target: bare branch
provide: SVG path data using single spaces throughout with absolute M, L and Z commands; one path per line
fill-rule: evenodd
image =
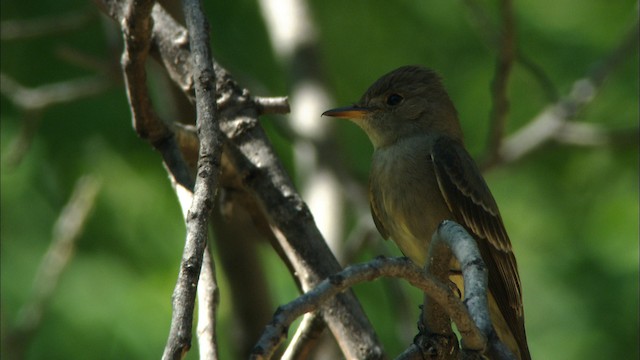
M 480 332 L 461 332 L 463 347 L 468 349 L 481 350 L 485 348 L 486 340 L 492 329 L 491 319 L 488 310 L 487 292 L 488 286 L 488 274 L 475 240 L 468 233 L 463 227 L 452 221 L 445 220 L 440 225 L 431 240 L 429 253 L 433 254 L 445 245 L 452 252 L 459 263 L 463 274 L 465 298 L 464 302 L 468 309 L 473 322 Z
M 525 126 L 505 139 L 497 154 L 496 158 L 481 165 L 485 169 L 496 165 L 515 162 L 546 144 L 552 141 L 569 145 L 592 146 L 614 143 L 614 139 L 621 137 L 626 140 L 631 136 L 637 136 L 637 126 L 622 132 L 603 129 L 597 125 L 571 122 L 584 108 L 594 100 L 600 87 L 602 87 L 607 76 L 625 59 L 635 50 L 638 40 L 637 22 L 616 48 L 584 77 L 574 82 L 571 92 L 556 103 L 548 106 L 530 122 Z
M 208 221 L 218 187 L 223 137 L 220 131 L 216 106 L 216 75 L 214 71 L 209 44 L 209 25 L 203 13 L 200 0 L 183 0 L 183 6 L 191 47 L 191 57 L 195 87 L 197 117 L 196 126 L 200 143 L 197 170 L 198 175 L 195 182 L 193 200 L 187 216 L 187 237 L 177 282 L 173 295 L 173 311 L 170 332 L 162 359 L 180 359 L 191 347 L 191 331 L 197 286 L 208 236 Z M 214 343 L 206 346 L 215 347 Z
M 53 227 L 52 242 L 44 255 L 34 278 L 33 289 L 29 298 L 19 311 L 16 328 L 11 330 L 7 336 L 10 340 L 6 342 L 10 345 L 8 352 L 12 354 L 14 358 L 23 358 L 31 338 L 40 325 L 43 315 L 56 288 L 63 272 L 73 256 L 75 244 L 79 238 L 93 208 L 95 204 L 95 200 L 101 186 L 100 181 L 91 175 L 80 177 L 75 185 L 71 197 L 61 212 Z
M 198 284 L 198 320 L 197 331 L 199 350 L 201 360 L 214 360 L 218 359 L 218 350 L 216 338 L 216 318 L 217 308 L 220 300 L 219 295 L 219 290 L 216 279 L 216 274 L 215 265 L 207 247 L 203 255 L 203 261 L 202 268 Z
M 329 159 L 340 150 L 331 137 L 332 122 L 319 120 L 319 115 L 330 106 L 331 98 L 324 83 L 323 65 L 319 60 L 318 31 L 307 0 L 283 0 L 279 1 L 261 0 L 259 3 L 276 56 L 288 71 L 291 89 L 290 94 L 296 105 L 287 121 L 289 128 L 296 135 L 292 139 L 292 147 L 300 192 L 314 215 L 315 221 L 332 251 L 339 259 L 344 257 L 343 244 L 344 198 L 341 194 L 340 183 Z
M 385 261 L 400 261 L 396 259 L 379 258 L 369 263 L 348 267 L 342 272 L 321 283 L 315 288 L 294 301 L 278 309 L 271 324 L 259 342 L 254 353 L 256 359 L 268 359 L 277 346 L 284 340 L 285 330 L 294 319 L 302 313 L 314 310 L 328 297 L 362 281 L 370 281 L 382 276 L 401 277 L 420 288 L 442 306 L 446 314 L 451 316 L 461 334 L 464 349 L 483 353 L 488 339 L 492 340 L 491 346 L 500 359 L 512 359 L 513 355 L 500 342 L 494 332 L 488 308 L 487 292 L 488 284 L 488 275 L 475 241 L 461 226 L 449 220 L 442 223 L 431 242 L 430 253 L 433 253 L 446 244 L 460 262 L 463 274 L 465 287 L 465 305 L 468 310 L 468 314 L 456 312 L 455 296 L 433 275 L 424 275 L 429 281 L 428 285 L 424 285 L 414 278 L 403 273 L 390 273 L 397 271 L 395 262 L 389 269 Z M 408 359 L 416 355 L 409 349 L 403 356 Z M 445 296 L 437 291 L 445 291 Z
M 501 52 L 501 45 L 503 42 L 503 35 L 497 29 L 498 27 L 493 24 L 486 10 L 479 4 L 477 0 L 464 0 L 463 3 L 467 8 L 471 15 L 471 22 L 476 28 L 488 46 L 496 51 Z M 551 79 L 537 63 L 527 56 L 518 48 L 514 46 L 515 56 L 515 60 L 527 70 L 538 81 L 549 101 L 557 101 L 559 97 L 558 92 Z M 502 5 L 503 19 L 506 9 L 513 15 L 510 4 L 508 9 L 504 7 L 504 2 Z
M 198 318 L 197 331 L 200 359 L 207 360 L 213 360 L 218 359 L 217 332 L 215 327 L 217 310 L 220 301 L 219 288 L 217 282 L 215 264 L 212 260 L 208 247 L 204 249 L 201 272 L 198 281 Z M 186 189 L 181 186 L 170 173 L 174 189 L 178 197 L 185 221 L 186 222 L 190 207 L 193 201 L 193 193 L 191 189 Z
M 48 107 L 65 102 L 70 102 L 101 93 L 113 84 L 103 76 L 91 77 L 66 81 L 29 88 L 24 86 L 8 75 L 0 73 L 0 92 L 24 112 L 20 134 L 14 139 L 4 157 L 10 166 L 17 166 L 29 149 L 33 138 L 39 126 L 42 111 Z
M 307 207 L 296 192 L 289 178 L 284 171 L 264 133 L 263 129 L 257 126 L 257 114 L 245 111 L 246 116 L 238 116 L 222 123 L 223 129 L 235 147 L 229 147 L 229 155 L 239 174 L 245 174 L 243 180 L 248 190 L 264 210 L 270 220 L 272 229 L 276 237 L 304 290 L 310 289 L 324 278 L 340 270 L 340 266 L 331 253 L 319 232 Z M 347 358 L 371 359 L 381 357 L 382 351 L 377 338 L 360 305 L 351 292 L 346 292 L 329 301 L 322 314 Z
M 453 221 L 446 220 L 441 223 L 433 237 L 430 246 L 431 254 L 444 244 L 451 250 L 455 257 L 459 261 L 464 283 L 464 303 L 475 326 L 465 325 L 473 330 L 477 329 L 480 331 L 464 331 L 460 328 L 460 324 L 456 323 L 461 334 L 462 346 L 466 350 L 485 352 L 487 341 L 489 341 L 488 351 L 494 359 L 516 360 L 514 356 L 496 335 L 491 320 L 488 303 L 488 272 L 475 241 L 463 227 Z
M 269 359 L 277 348 L 285 339 L 288 326 L 298 317 L 305 313 L 315 311 L 331 298 L 357 284 L 368 281 L 372 281 L 381 277 L 387 277 L 402 278 L 431 296 L 437 302 L 442 305 L 449 316 L 458 325 L 461 332 L 466 336 L 478 331 L 463 304 L 447 287 L 432 276 L 426 273 L 407 258 L 389 258 L 379 257 L 369 262 L 350 266 L 322 281 L 316 287 L 289 303 L 279 307 L 274 316 L 273 320 L 268 326 L 254 349 L 251 359 Z
M 227 280 L 225 292 L 232 301 L 234 332 L 230 343 L 233 358 L 247 359 L 255 340 L 262 333 L 264 326 L 270 319 L 274 308 L 269 290 L 271 273 L 267 264 L 263 263 L 260 253 L 261 245 L 275 242 L 269 228 L 267 220 L 251 196 L 243 189 L 240 180 L 223 152 L 223 169 L 221 174 L 219 195 L 210 220 L 212 225 L 217 258 Z
M 500 0 L 500 6 L 503 24 L 500 34 L 500 43 L 499 50 L 492 87 L 492 98 L 493 108 L 491 112 L 491 128 L 489 134 L 487 155 L 490 159 L 495 157 L 503 139 L 509 110 L 509 102 L 507 93 L 509 78 L 516 52 L 515 35 L 515 30 L 513 9 L 511 0 Z
M 165 164 L 172 176 L 184 187 L 188 189 L 193 189 L 194 183 L 191 172 L 185 162 L 177 144 L 174 134 L 170 129 L 158 116 L 152 106 L 146 83 L 146 70 L 145 65 L 150 45 L 151 29 L 153 22 L 149 16 L 153 2 L 148 0 L 139 3 L 135 0 L 121 2 L 114 1 L 109 3 L 112 7 L 108 10 L 121 15 L 120 22 L 124 38 L 125 48 L 121 60 L 130 107 L 132 112 L 133 126 L 139 136 L 147 141 L 157 150 L 161 153 Z M 122 7 L 122 3 L 130 4 L 125 11 Z
M 64 14 L 48 15 L 43 17 L 25 20 L 7 20 L 0 22 L 0 40 L 6 41 L 9 40 L 19 40 L 36 37 L 49 36 L 58 33 L 75 30 L 85 25 L 97 15 L 94 12 L 85 10 L 86 11 L 77 11 Z
M 108 88 L 111 84 L 111 82 L 100 76 L 78 79 L 43 85 L 33 88 L 28 88 L 22 85 L 8 75 L 0 73 L 0 92 L 11 100 L 16 105 L 26 111 L 33 111 L 40 110 L 53 105 L 61 103 L 74 101 L 83 98 L 99 94 Z
M 300 281 L 304 289 L 310 288 L 329 275 L 340 270 L 340 266 L 331 253 L 314 223 L 313 219 L 278 160 L 263 130 L 258 124 L 258 112 L 247 91 L 238 87 L 229 74 L 216 64 L 217 81 L 220 92 L 218 103 L 223 126 L 230 141 L 229 156 L 248 191 L 257 201 L 261 210 L 267 215 L 282 246 L 293 263 L 298 264 L 295 275 Z M 370 359 L 382 357 L 382 349 L 372 327 L 353 293 L 347 292 L 336 297 L 326 307 L 332 310 L 321 313 L 348 358 Z M 174 81 L 190 96 L 193 88 L 191 77 L 192 65 L 184 59 L 189 59 L 189 44 L 185 29 L 176 23 L 157 3 L 152 12 L 154 23 L 152 38 L 154 44 L 152 49 L 164 65 Z M 103 0 L 104 11 L 121 24 L 123 15 L 122 4 L 115 0 Z
M 314 348 L 326 326 L 320 314 L 316 312 L 305 314 L 290 343 L 282 357 L 281 360 L 287 360 L 308 359 L 310 351 Z
M 277 114 L 286 114 L 290 112 L 290 106 L 287 97 L 254 97 L 253 99 L 257 108 L 257 110 L 260 115 Z

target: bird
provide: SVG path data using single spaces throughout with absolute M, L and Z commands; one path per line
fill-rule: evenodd
M 405 255 L 419 266 L 424 266 L 427 260 L 430 239 L 442 221 L 452 220 L 462 225 L 475 239 L 489 274 L 489 297 L 491 318 L 498 336 L 519 359 L 530 359 L 524 323 L 521 283 L 513 250 L 496 202 L 479 169 L 464 146 L 462 130 L 456 109 L 443 84 L 441 77 L 433 70 L 422 66 L 408 65 L 396 69 L 384 75 L 372 84 L 360 99 L 352 105 L 324 111 L 323 116 L 350 119 L 366 133 L 374 147 L 369 178 L 369 201 L 374 224 L 384 239 L 391 238 Z

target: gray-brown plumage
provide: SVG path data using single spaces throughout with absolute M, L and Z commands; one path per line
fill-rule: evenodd
M 520 280 L 514 255 L 496 203 L 478 169 L 463 145 L 462 134 L 456 111 L 437 74 L 431 70 L 416 66 L 405 66 L 388 73 L 375 82 L 355 105 L 326 111 L 324 115 L 351 119 L 367 133 L 375 148 L 370 176 L 370 203 L 375 224 L 383 237 L 393 239 L 405 255 L 422 267 L 425 263 L 431 237 L 443 220 L 453 220 L 464 226 L 474 235 L 489 271 L 490 311 L 498 336 L 522 359 L 530 359 L 525 333 Z

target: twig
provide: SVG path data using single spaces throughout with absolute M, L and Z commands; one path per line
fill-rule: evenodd
M 457 348 L 451 346 L 450 334 L 446 333 L 449 329 L 440 324 L 436 324 L 440 333 L 430 333 L 434 324 L 425 324 L 428 328 L 427 332 L 422 331 L 414 340 L 414 344 L 404 351 L 398 358 L 403 360 L 416 359 L 423 359 L 425 355 L 430 358 L 445 359 L 455 358 L 459 356 L 463 359 L 475 359 L 486 353 L 491 359 L 515 360 L 513 354 L 499 339 L 494 330 L 491 320 L 488 303 L 488 272 L 480 253 L 475 240 L 462 226 L 453 221 L 445 220 L 440 225 L 431 240 L 429 251 L 432 258 L 441 257 L 447 250 L 451 252 L 460 265 L 464 283 L 464 304 L 468 311 L 468 317 L 461 317 L 461 323 L 452 318 L 461 335 L 462 353 L 457 355 Z M 438 303 L 448 316 L 447 304 Z M 426 267 L 429 271 L 433 267 L 430 260 Z M 449 265 L 448 261 L 435 265 Z M 426 296 L 432 296 L 431 292 L 426 292 Z M 435 317 L 436 322 L 442 320 Z M 439 280 L 435 274 L 430 274 Z M 458 340 L 453 336 L 453 341 Z
M 30 111 L 24 113 L 21 120 L 20 132 L 11 142 L 3 155 L 2 160 L 7 163 L 9 168 L 15 168 L 19 165 L 31 146 L 34 137 L 40 125 L 42 114 L 40 111 Z
M 276 156 L 263 130 L 258 124 L 258 113 L 254 102 L 250 100 L 247 91 L 238 87 L 223 69 L 216 69 L 218 86 L 225 93 L 219 96 L 218 103 L 222 112 L 221 117 L 231 144 L 229 152 L 233 165 L 243 177 L 243 182 L 248 192 L 255 198 L 259 208 L 264 211 L 276 232 L 292 263 L 298 263 L 295 275 L 305 289 L 311 288 L 326 276 L 339 271 L 340 267 L 323 240 L 308 211 Z M 347 292 L 336 297 L 327 306 L 332 310 L 322 313 L 347 358 L 374 359 L 382 357 L 382 348 L 372 327 L 353 293 Z M 157 3 L 152 12 L 154 23 L 152 35 L 154 53 L 165 66 L 171 77 L 187 95 L 191 96 L 193 85 L 191 78 L 192 65 L 186 60 L 189 56 L 189 44 L 185 29 L 175 22 Z M 103 10 L 120 23 L 124 13 L 122 4 L 117 0 L 102 0 Z
M 219 290 L 216 279 L 215 264 L 207 247 L 205 248 L 201 273 L 198 283 L 198 321 L 197 330 L 200 360 L 214 360 L 218 359 L 218 350 L 216 338 L 216 315 L 219 302 Z
M 528 70 L 531 75 L 536 79 L 543 92 L 546 97 L 547 101 L 552 102 L 556 102 L 560 97 L 559 92 L 552 80 L 542 67 L 526 55 L 525 55 L 521 49 L 517 49 L 517 61 L 524 69 Z
M 277 114 L 286 114 L 290 112 L 290 108 L 287 97 L 253 97 L 257 110 L 260 115 Z
M 133 126 L 138 136 L 146 140 L 157 150 L 161 153 L 165 164 L 174 178 L 185 188 L 193 190 L 194 182 L 191 173 L 185 162 L 178 148 L 174 134 L 157 115 L 152 106 L 146 83 L 146 71 L 145 66 L 150 46 L 151 31 L 153 22 L 150 16 L 151 7 L 155 3 L 151 0 L 125 0 L 126 7 L 122 8 L 123 4 L 115 1 L 113 10 L 120 10 L 122 18 L 120 22 L 124 38 L 125 48 L 121 59 L 128 99 L 132 113 Z
M 57 58 L 73 66 L 86 70 L 108 75 L 110 79 L 117 80 L 119 85 L 121 78 L 121 69 L 114 62 L 111 56 L 107 58 L 100 58 L 91 54 L 86 53 L 71 46 L 62 44 L 55 47 L 55 54 Z
M 216 79 L 209 46 L 209 25 L 203 13 L 200 0 L 183 0 L 183 7 L 190 40 L 197 113 L 196 126 L 200 143 L 197 170 L 198 175 L 195 182 L 193 200 L 187 216 L 187 236 L 177 282 L 173 295 L 173 309 L 171 326 L 163 359 L 179 359 L 189 350 L 191 343 L 191 331 L 197 286 L 208 236 L 208 221 L 218 187 L 218 181 L 223 138 L 218 123 L 218 116 L 216 106 Z M 215 347 L 214 343 L 207 346 Z
M 18 165 L 30 147 L 32 139 L 38 129 L 42 111 L 57 104 L 74 101 L 83 98 L 99 94 L 113 84 L 103 76 L 98 76 L 66 81 L 29 88 L 24 86 L 8 75 L 0 73 L 0 92 L 24 112 L 20 134 L 14 139 L 4 157 L 10 166 L 14 167 Z
M 288 70 L 291 88 L 291 97 L 297 105 L 293 110 L 287 122 L 296 135 L 292 140 L 292 147 L 300 191 L 314 215 L 315 221 L 332 251 L 339 259 L 343 257 L 344 250 L 343 246 L 344 199 L 341 195 L 340 181 L 327 160 L 337 151 L 335 144 L 328 146 L 333 140 L 331 136 L 332 123 L 318 118 L 321 113 L 330 107 L 330 96 L 323 81 L 323 67 L 319 59 L 318 32 L 308 2 L 304 0 L 286 0 L 280 1 L 262 0 L 258 1 L 277 58 Z
M 306 313 L 296 331 L 289 345 L 280 360 L 289 360 L 308 359 L 310 351 L 314 348 L 326 326 L 321 316 L 317 313 Z
M 8 75 L 0 73 L 0 92 L 11 100 L 16 105 L 26 111 L 33 111 L 40 110 L 53 105 L 61 103 L 74 101 L 83 98 L 99 94 L 108 88 L 111 82 L 100 76 L 77 79 L 39 86 L 34 88 L 28 88 L 22 85 Z
M 477 33 L 481 35 L 490 48 L 499 52 L 501 48 L 502 36 L 500 32 L 492 22 L 486 10 L 479 4 L 477 0 L 464 0 L 463 3 L 467 8 L 472 16 L 471 20 L 472 24 L 478 29 Z M 515 60 L 527 70 L 538 81 L 549 101 L 557 101 L 559 97 L 558 92 L 551 79 L 538 64 L 526 55 L 518 48 L 514 46 L 515 56 Z
M 257 111 L 248 97 L 248 93 L 239 87 L 225 71 L 218 79 L 221 94 L 218 101 L 223 109 L 221 126 L 234 146 L 229 147 L 229 156 L 238 173 L 243 175 L 243 182 L 249 192 L 268 216 L 276 236 L 294 268 L 296 276 L 302 284 L 303 290 L 311 288 L 324 278 L 340 270 L 340 266 L 331 253 L 315 225 L 311 216 L 275 154 L 262 128 L 258 126 Z M 322 314 L 334 334 L 347 358 L 371 359 L 381 357 L 382 349 L 374 332 L 360 305 L 352 294 L 348 292 L 339 296 L 330 302 L 331 311 Z M 172 67 L 176 79 L 183 79 L 178 70 L 186 68 L 168 58 L 162 62 Z M 176 56 L 177 52 L 158 45 L 159 50 L 167 50 L 166 56 Z
M 48 15 L 43 17 L 25 20 L 5 20 L 0 23 L 0 39 L 4 41 L 13 40 L 19 40 L 36 37 L 49 36 L 62 32 L 75 30 L 86 24 L 97 15 L 94 12 L 86 10 L 84 11 L 78 11 L 65 14 Z
M 208 245 L 204 251 L 201 272 L 198 281 L 198 318 L 197 331 L 200 359 L 207 360 L 214 360 L 218 358 L 217 335 L 216 326 L 215 328 L 217 309 L 220 301 L 219 290 L 216 278 L 216 273 L 215 264 L 212 260 Z M 170 174 L 177 196 L 186 222 L 190 207 L 193 201 L 193 193 L 191 189 L 185 189 L 180 186 Z
M 331 253 L 319 232 L 308 209 L 297 193 L 274 153 L 262 129 L 258 126 L 256 115 L 248 113 L 252 115 L 236 117 L 222 123 L 223 129 L 235 147 L 230 147 L 229 155 L 239 173 L 245 174 L 243 181 L 249 191 L 266 213 L 271 223 L 272 230 L 293 268 L 295 275 L 300 282 L 303 290 L 310 289 L 324 278 L 340 270 L 340 266 Z M 382 351 L 377 338 L 360 305 L 351 292 L 346 292 L 330 300 L 322 314 L 347 359 L 370 359 L 382 357 Z
M 500 43 L 494 78 L 492 85 L 492 99 L 493 107 L 491 113 L 491 126 L 489 135 L 487 155 L 490 159 L 496 157 L 503 139 L 509 110 L 509 102 L 507 94 L 508 82 L 512 67 L 516 51 L 514 18 L 512 4 L 511 0 L 501 0 L 500 4 L 503 26 L 500 32 Z
M 555 104 L 548 106 L 528 124 L 515 133 L 506 138 L 498 152 L 498 156 L 492 161 L 483 164 L 483 168 L 488 168 L 496 165 L 515 162 L 551 141 L 572 145 L 592 146 L 613 143 L 613 136 L 621 136 L 628 139 L 628 132 L 619 133 L 602 129 L 597 125 L 582 123 L 574 123 L 570 121 L 595 98 L 600 87 L 602 87 L 606 78 L 631 52 L 635 51 L 638 39 L 638 24 L 636 23 L 633 28 L 624 38 L 618 46 L 604 59 L 597 64 L 590 73 L 575 82 L 570 93 Z M 637 136 L 637 126 L 628 130 Z
M 260 246 L 275 240 L 271 234 L 266 219 L 251 196 L 244 190 L 239 182 L 239 178 L 227 161 L 223 152 L 223 168 L 220 181 L 220 193 L 211 217 L 211 222 L 214 234 L 215 247 L 220 266 L 225 274 L 227 286 L 225 292 L 231 299 L 234 322 L 233 351 L 233 358 L 247 359 L 252 346 L 263 331 L 263 327 L 270 319 L 274 308 L 269 290 L 271 273 L 260 257 Z
M 9 346 L 8 353 L 13 354 L 13 358 L 23 358 L 31 338 L 40 325 L 43 315 L 56 288 L 63 272 L 73 256 L 75 244 L 79 238 L 95 204 L 95 200 L 100 188 L 100 181 L 91 175 L 80 177 L 75 185 L 71 197 L 61 212 L 53 227 L 52 240 L 39 266 L 34 279 L 32 292 L 30 297 L 19 311 L 16 328 L 11 330 L 7 337 Z
M 452 221 L 444 220 L 434 234 L 430 243 L 429 252 L 430 256 L 425 267 L 427 271 L 441 281 L 448 281 L 451 257 L 453 255 L 460 265 L 464 282 L 464 303 L 469 311 L 470 318 L 472 323 L 456 324 L 461 335 L 462 349 L 483 353 L 486 347 L 487 340 L 493 329 L 488 309 L 487 295 L 488 283 L 488 274 L 474 238 L 460 225 Z M 435 346 L 440 347 L 438 354 L 447 353 L 455 354 L 457 350 L 457 341 L 450 341 L 456 337 L 451 333 L 450 320 L 446 315 L 442 303 L 431 304 L 425 300 L 424 314 L 426 333 L 422 334 L 427 340 L 422 340 L 420 335 L 415 343 L 419 349 L 427 350 L 425 344 L 434 346 L 432 336 L 437 336 Z M 430 298 L 430 292 L 425 294 Z
M 452 221 L 445 220 L 439 226 L 430 243 L 430 253 L 445 245 L 453 254 L 460 264 L 464 283 L 464 302 L 475 325 L 481 332 L 462 332 L 462 347 L 469 350 L 481 351 L 485 350 L 486 342 L 493 329 L 488 308 L 487 292 L 488 286 L 488 273 L 481 256 L 475 240 L 463 227 Z
M 316 287 L 289 303 L 279 307 L 270 323 L 254 348 L 252 359 L 269 359 L 273 353 L 286 337 L 287 328 L 295 319 L 305 313 L 315 311 L 334 296 L 357 284 L 368 281 L 372 281 L 381 277 L 402 278 L 423 291 L 430 294 L 433 299 L 443 306 L 446 312 L 455 323 L 460 326 L 460 331 L 466 336 L 478 331 L 463 304 L 447 287 L 432 276 L 426 273 L 407 258 L 389 258 L 379 257 L 369 262 L 350 266 L 322 281 Z

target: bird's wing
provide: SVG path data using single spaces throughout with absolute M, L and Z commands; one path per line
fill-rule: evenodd
M 432 158 L 439 186 L 444 198 L 456 220 L 475 234 L 481 254 L 489 271 L 489 288 L 497 303 L 521 350 L 528 352 L 524 327 L 524 317 L 522 304 L 521 285 L 514 255 L 496 203 L 490 191 L 473 160 L 461 144 L 453 139 L 445 138 L 440 138 L 435 143 L 432 150 Z
M 389 234 L 384 227 L 380 218 L 380 210 L 377 205 L 378 203 L 377 201 L 381 195 L 376 193 L 376 189 L 370 186 L 369 196 L 370 206 L 372 216 L 375 225 L 378 231 L 386 241 L 389 239 Z

